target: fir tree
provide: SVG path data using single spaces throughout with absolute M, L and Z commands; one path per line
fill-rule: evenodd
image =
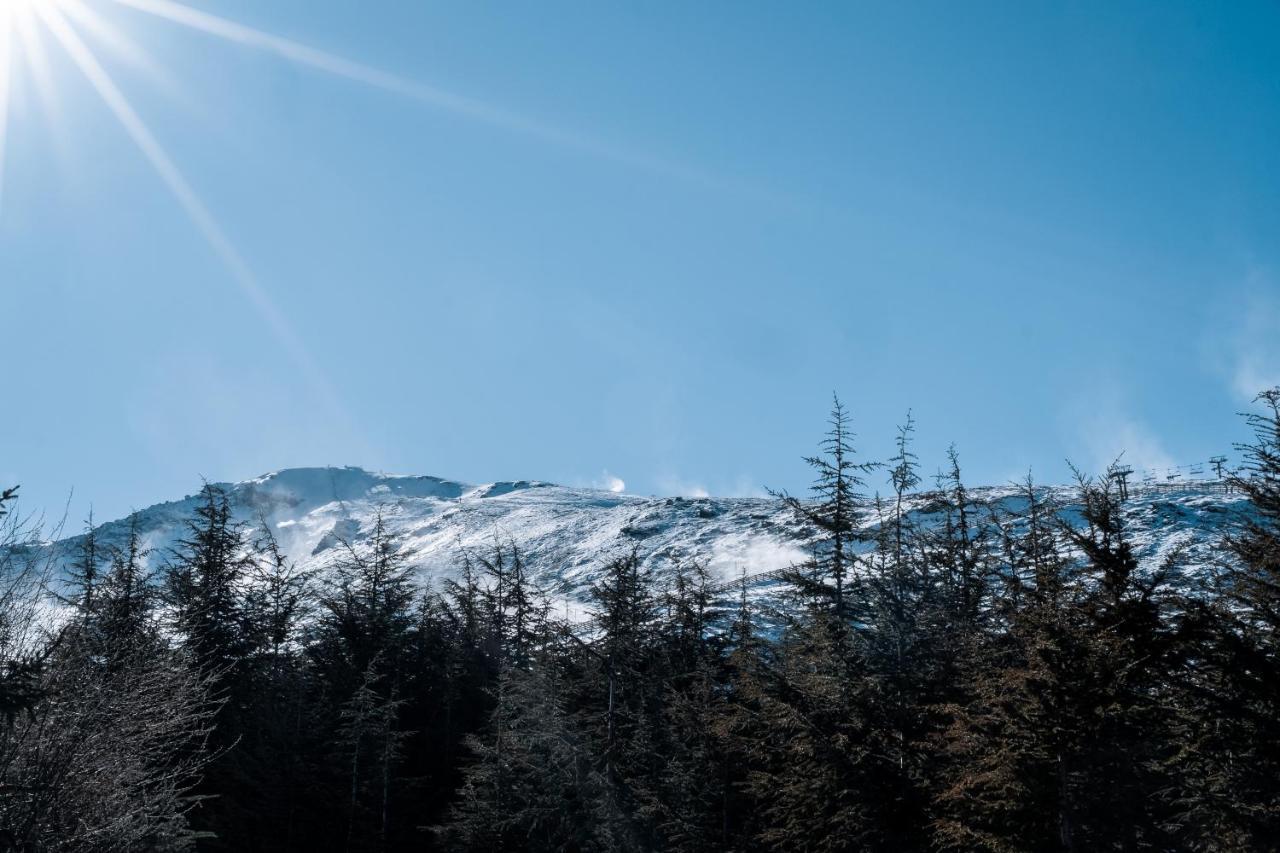
M 882 729 L 875 724 L 875 686 L 866 678 L 868 659 L 856 633 L 867 626 L 868 603 L 853 544 L 868 538 L 858 527 L 857 513 L 862 507 L 861 476 L 876 466 L 854 463 L 847 415 L 836 399 L 822 456 L 805 459 L 818 473 L 811 503 L 781 495 L 798 519 L 818 530 L 819 540 L 812 560 L 787 572 L 787 580 L 809 606 L 806 612 L 790 619 L 776 647 L 774 661 L 762 678 L 743 681 L 742 704 L 756 716 L 748 730 L 766 739 L 748 752 L 750 760 L 745 787 L 760 808 L 760 827 L 754 842 L 768 849 L 827 851 L 877 847 L 884 842 L 878 786 L 890 763 Z
M 1071 597 L 1074 593 L 1070 567 L 1062 553 L 1056 516 L 1028 478 L 1023 495 L 1026 507 L 1003 526 L 1006 542 L 1006 583 L 995 605 L 1003 620 L 998 631 L 984 632 L 965 648 L 959 664 L 960 692 L 941 707 L 951 720 L 941 734 L 942 763 L 936 783 L 934 845 L 942 850 L 1078 850 L 1075 758 L 1087 725 L 1076 702 L 1087 665 L 1083 631 Z
M 789 573 L 788 580 L 811 605 L 825 608 L 836 621 L 843 623 L 850 619 L 848 597 L 851 577 L 856 565 L 855 544 L 864 538 L 857 528 L 857 513 L 864 499 L 859 490 L 865 486 L 862 476 L 878 467 L 871 463 L 855 463 L 849 418 L 838 398 L 834 398 L 827 435 L 820 444 L 821 454 L 804 460 L 817 474 L 811 489 L 812 500 L 803 500 L 783 492 L 775 493 L 792 511 L 800 522 L 817 530 L 821 540 L 812 559 Z
M 604 799 L 604 783 L 588 745 L 571 720 L 553 646 L 545 646 L 535 651 L 528 668 L 507 668 L 499 678 L 496 707 L 484 732 L 467 740 L 475 758 L 468 764 L 450 822 L 436 831 L 446 849 L 465 851 L 600 851 L 613 850 L 599 808 Z
M 67 569 L 67 584 L 69 588 L 69 595 L 59 596 L 60 600 L 73 607 L 82 614 L 91 614 L 95 607 L 94 594 L 100 581 L 101 567 L 105 557 L 99 550 L 96 530 L 93 521 L 93 515 L 91 510 L 80 543 L 76 559 Z
M 599 638 L 590 646 L 593 689 L 586 701 L 587 712 L 596 722 L 587 726 L 593 737 L 605 786 L 604 821 L 612 842 L 623 849 L 641 847 L 651 827 L 633 819 L 638 803 L 649 797 L 654 785 L 655 757 L 646 750 L 652 738 L 655 684 L 651 670 L 656 642 L 657 604 L 649 571 L 644 568 L 636 552 L 607 563 L 601 578 L 591 586 L 592 621 Z
M 157 593 L 147 562 L 150 552 L 142 543 L 138 514 L 129 516 L 127 534 L 123 545 L 111 548 L 108 572 L 97 587 L 95 608 L 86 615 L 90 629 L 87 634 L 101 644 L 109 662 L 117 649 L 128 649 L 143 640 L 148 640 L 156 635 L 155 612 Z
M 241 586 L 251 566 L 243 526 L 233 518 L 228 494 L 223 488 L 206 483 L 201 490 L 193 516 L 187 523 L 187 536 L 179 542 L 167 570 L 168 597 L 174 612 L 175 625 L 186 648 L 198 666 L 230 684 L 239 674 L 237 669 L 250 653 L 252 641 L 244 613 Z
M 1223 583 L 1221 604 L 1201 609 L 1210 642 L 1196 670 L 1194 701 L 1180 720 L 1186 751 L 1181 759 L 1193 769 L 1186 794 L 1190 825 L 1208 825 L 1210 839 L 1242 849 L 1267 847 L 1280 833 L 1280 706 L 1280 387 L 1259 394 L 1262 411 L 1245 415 L 1254 439 L 1239 446 L 1244 465 L 1228 479 L 1232 488 L 1247 498 L 1249 509 L 1225 541 L 1234 560 Z
M 388 528 L 384 510 L 378 509 L 366 548 L 344 543 L 345 557 L 333 567 L 334 578 L 320 595 L 318 613 L 306 655 L 315 668 L 319 704 L 317 724 L 331 742 L 345 745 L 338 755 L 318 756 L 314 771 L 323 778 L 337 814 L 344 815 L 340 832 L 355 846 L 367 838 L 375 848 L 411 829 L 407 821 L 398 818 L 397 804 L 407 796 L 399 762 L 411 731 L 403 726 L 408 695 L 416 689 L 412 665 L 417 618 L 410 566 Z M 323 816 L 330 825 L 336 814 Z

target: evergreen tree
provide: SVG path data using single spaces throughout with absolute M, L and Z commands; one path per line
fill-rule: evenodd
M 775 650 L 775 656 L 766 678 L 745 681 L 744 706 L 753 709 L 757 719 L 747 729 L 766 738 L 761 746 L 748 751 L 752 759 L 745 786 L 759 806 L 761 819 L 756 843 L 773 850 L 829 851 L 876 848 L 888 841 L 883 835 L 881 783 L 892 765 L 882 727 L 877 724 L 875 687 L 868 678 L 867 646 L 855 635 L 866 627 L 869 613 L 864 577 L 853 573 L 859 562 L 852 546 L 867 539 L 856 518 L 863 502 L 860 476 L 876 466 L 854 463 L 847 415 L 836 399 L 821 456 L 805 459 L 818 472 L 811 503 L 781 495 L 798 519 L 816 529 L 820 537 L 811 560 L 787 573 L 787 579 L 809 609 L 789 620 Z
M 1179 559 L 1176 548 L 1148 572 L 1142 572 L 1126 531 L 1112 469 L 1099 481 L 1081 481 L 1082 529 L 1064 523 L 1065 534 L 1083 554 L 1080 604 L 1089 673 L 1078 700 L 1090 718 L 1078 756 L 1078 843 L 1091 850 L 1106 844 L 1131 847 L 1168 846 L 1167 817 L 1158 794 L 1172 783 L 1167 768 L 1172 749 L 1169 715 L 1174 699 L 1170 686 L 1181 678 L 1174 627 L 1177 605 L 1166 584 Z
M 350 795 L 348 805 L 346 850 L 386 850 L 391 825 L 392 807 L 403 744 L 410 735 L 399 726 L 399 719 L 404 702 L 397 694 L 397 687 L 393 684 L 388 690 L 376 657 L 368 666 L 363 681 L 341 708 L 338 741 L 349 762 Z
M 95 608 L 94 593 L 100 580 L 100 573 L 103 557 L 99 550 L 96 530 L 93 521 L 93 515 L 91 510 L 80 543 L 76 559 L 67 569 L 67 585 L 69 589 L 69 595 L 59 596 L 60 600 L 82 613 L 91 613 Z
M 358 548 L 344 542 L 344 557 L 332 567 L 334 578 L 319 597 L 320 611 L 311 653 L 323 676 L 337 694 L 346 697 L 354 694 L 371 670 L 377 673 L 376 686 L 383 692 L 406 675 L 405 665 L 414 623 L 415 591 L 412 584 L 411 570 L 387 526 L 384 510 L 379 509 L 374 519 L 367 548 Z
M 316 671 L 319 725 L 331 742 L 343 747 L 327 761 L 320 755 L 314 770 L 324 779 L 333 810 L 320 822 L 348 840 L 347 849 L 380 849 L 414 828 L 398 807 L 409 796 L 399 761 L 411 732 L 402 725 L 406 695 L 416 690 L 412 668 L 416 614 L 411 569 L 389 530 L 384 510 L 378 509 L 366 548 L 344 543 L 345 557 L 333 567 L 334 578 L 319 599 L 319 611 L 307 652 Z M 343 815 L 340 832 L 333 822 L 336 815 Z
M 1098 482 L 1081 477 L 1082 528 L 1052 518 L 1033 488 L 1027 485 L 1025 531 L 1006 551 L 1015 557 L 1000 610 L 1008 621 L 1002 630 L 988 632 L 966 667 L 969 700 L 956 706 L 945 738 L 950 764 L 938 799 L 937 845 L 945 849 L 1066 850 L 1169 848 L 1170 817 L 1162 798 L 1172 781 L 1166 770 L 1173 751 L 1169 713 L 1179 663 L 1164 583 L 1169 566 L 1141 574 L 1124 526 L 1110 476 Z M 1078 550 L 1078 559 L 1063 557 L 1060 540 Z
M 848 599 L 850 582 L 856 565 L 855 543 L 865 539 L 857 524 L 857 512 L 865 500 L 859 490 L 865 486 L 862 476 L 878 467 L 872 463 L 855 463 L 849 418 L 838 398 L 834 398 L 827 435 L 820 444 L 821 454 L 804 460 L 817 474 L 811 489 L 812 500 L 803 500 L 783 492 L 775 492 L 801 523 L 818 531 L 821 540 L 812 559 L 791 572 L 788 580 L 811 605 L 827 609 L 831 617 L 842 624 L 851 618 Z
M 658 607 L 650 571 L 643 566 L 636 551 L 610 561 L 590 590 L 591 624 L 598 638 L 583 650 L 588 652 L 581 712 L 596 755 L 605 788 L 601 820 L 610 843 L 620 850 L 643 849 L 654 840 L 652 821 L 640 817 L 640 804 L 651 802 L 660 765 L 652 750 L 660 684 L 655 677 Z
M 1190 828 L 1204 827 L 1209 846 L 1261 849 L 1271 845 L 1280 832 L 1280 658 L 1280 387 L 1259 394 L 1262 411 L 1245 415 L 1254 439 L 1239 446 L 1244 464 L 1227 482 L 1248 500 L 1248 512 L 1241 517 L 1225 543 L 1234 560 L 1222 585 L 1222 600 L 1216 605 L 1199 605 L 1199 626 L 1204 628 L 1190 702 L 1179 723 L 1185 751 L 1180 759 L 1189 769 L 1184 805 L 1188 813 L 1184 823 Z
M 245 847 L 260 804 L 261 787 L 255 767 L 256 757 L 245 736 L 256 727 L 257 686 L 253 663 L 257 651 L 244 596 L 254 557 L 243 525 L 233 517 L 230 498 L 223 487 L 205 483 L 197 496 L 195 508 L 185 525 L 186 531 L 173 550 L 165 570 L 165 595 L 177 644 L 193 667 L 208 677 L 216 687 L 220 704 L 211 741 L 219 756 L 209 768 L 199 789 L 205 800 L 193 817 L 197 827 L 210 834 L 202 846 L 210 850 L 237 850 Z
M 298 568 L 284 553 L 268 524 L 262 520 L 253 548 L 259 558 L 248 562 L 248 585 L 244 600 L 245 620 L 251 636 L 250 644 L 265 661 L 268 672 L 280 671 L 287 665 L 296 643 L 301 622 L 309 614 L 311 602 L 311 573 Z
M 223 488 L 206 483 L 201 489 L 192 518 L 187 521 L 187 536 L 179 542 L 167 570 L 168 599 L 173 608 L 175 625 L 184 646 L 198 666 L 229 685 L 241 675 L 238 669 L 252 651 L 252 640 L 245 617 L 241 588 L 251 565 L 243 525 L 233 519 L 228 493 Z
M 156 601 L 148 582 L 136 516 L 124 544 L 111 552 L 110 569 L 99 579 L 97 546 L 82 550 L 81 567 L 92 580 L 72 600 L 76 606 L 60 629 L 50 632 L 40 594 L 47 586 L 47 571 L 0 573 L 5 582 L 0 600 L 0 660 L 5 660 L 0 721 L 0 849 L 27 851 L 191 851 L 198 835 L 187 819 L 195 800 L 193 789 L 209 758 L 205 745 L 216 703 L 211 701 L 207 681 L 170 650 L 157 627 Z M 6 543 L 0 544 L 0 568 L 9 568 L 14 555 Z M 13 655 L 15 641 L 25 650 L 21 658 Z
M 446 849 L 464 851 L 564 851 L 570 853 L 619 849 L 611 843 L 599 806 L 604 800 L 604 783 L 588 745 L 575 726 L 566 705 L 556 646 L 548 643 L 535 651 L 527 668 L 506 667 L 496 688 L 497 702 L 484 733 L 467 740 L 475 757 L 468 765 L 449 823 L 436 831 Z
M 503 665 L 525 667 L 546 623 L 545 597 L 530 581 L 524 557 L 514 542 L 506 547 L 496 541 L 489 556 L 480 555 L 477 559 L 485 583 L 479 587 L 481 605 L 489 623 L 487 633 L 491 655 Z
M 945 658 L 940 657 L 949 638 L 934 621 L 941 600 L 932 564 L 926 557 L 926 543 L 909 510 L 912 491 L 920 484 L 915 453 L 910 449 L 914 424 L 909 412 L 905 423 L 899 429 L 894 456 L 889 460 L 889 485 L 892 491 L 887 501 L 877 497 L 875 504 L 876 527 L 873 551 L 864 558 L 865 617 L 851 635 L 865 669 L 856 688 L 870 726 L 868 737 L 877 746 L 883 777 L 874 809 L 883 834 L 913 847 L 922 845 L 930 767 L 931 709 L 945 693 Z
M 681 564 L 665 597 L 666 612 L 659 627 L 665 686 L 657 747 L 665 762 L 649 805 L 667 851 L 699 851 L 723 849 L 729 846 L 737 822 L 734 768 L 720 722 L 727 712 L 729 670 L 727 643 L 731 640 L 723 633 L 725 614 L 717 604 L 709 569 L 704 563 Z
M 762 791 L 770 767 L 771 733 L 765 711 L 768 684 L 776 664 L 773 645 L 756 626 L 756 617 L 748 597 L 745 569 L 740 580 L 738 601 L 727 637 L 728 647 L 725 662 L 725 685 L 724 700 L 714 721 L 714 733 L 723 757 L 724 795 L 720 812 L 724 849 L 750 849 L 764 825 L 758 802 L 769 802 L 770 793 Z
M 959 643 L 981 630 L 992 579 L 991 562 L 990 527 L 984 520 L 984 508 L 974 501 L 962 478 L 957 449 L 952 445 L 947 451 L 948 465 L 937 477 L 938 509 L 942 514 L 941 524 L 926 537 L 927 557 L 930 571 L 939 588 L 938 616 L 943 622 L 943 630 Z
M 231 751 L 222 759 L 217 771 L 231 789 L 221 795 L 229 809 L 234 805 L 236 812 L 220 830 L 219 845 L 236 849 L 295 850 L 304 832 L 301 816 L 306 806 L 304 793 L 311 782 L 305 756 L 313 746 L 314 710 L 308 703 L 309 676 L 302 655 L 302 622 L 311 612 L 310 575 L 288 560 L 264 519 L 253 541 L 253 555 L 241 584 L 241 609 L 249 653 L 239 664 L 235 693 L 242 697 L 243 708 L 235 718 L 223 718 L 224 733 L 235 737 Z
M 1076 702 L 1087 667 L 1083 630 L 1074 605 L 1075 590 L 1068 561 L 1064 558 L 1055 512 L 1028 479 L 1023 494 L 1025 508 L 1002 525 L 1008 558 L 1004 584 L 995 603 L 1002 620 L 997 630 L 984 632 L 968 647 L 959 663 L 961 692 L 942 708 L 951 719 L 942 736 L 942 758 L 935 800 L 934 845 L 942 850 L 1079 850 L 1074 757 L 1088 724 Z
M 85 633 L 101 644 L 109 662 L 118 650 L 132 648 L 140 642 L 148 642 L 156 636 L 158 629 L 154 619 L 158 596 L 147 562 L 150 552 L 142 543 L 138 514 L 130 515 L 124 545 L 111 548 L 108 572 L 97 587 L 95 607 L 83 615 L 90 629 Z

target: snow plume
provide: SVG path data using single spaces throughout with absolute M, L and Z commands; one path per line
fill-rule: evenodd
M 1244 314 L 1231 337 L 1232 357 L 1232 388 L 1244 401 L 1252 400 L 1260 392 L 1280 385 L 1280 339 L 1275 332 L 1280 326 L 1280 299 L 1256 293 L 1248 297 Z
M 606 469 L 601 472 L 601 477 L 592 484 L 594 488 L 602 489 L 614 493 L 623 493 L 626 487 L 625 481 L 621 478 L 612 474 Z
M 721 537 L 716 541 L 707 563 L 714 575 L 727 582 L 739 578 L 743 572 L 750 575 L 779 570 L 802 563 L 809 557 L 805 550 L 797 545 L 771 536 L 746 532 L 735 532 Z
M 1209 311 L 1202 341 L 1202 351 L 1207 369 L 1221 377 L 1233 397 L 1239 402 L 1250 402 L 1262 391 L 1280 385 L 1280 341 L 1275 330 L 1280 327 L 1280 280 L 1263 269 L 1254 268 L 1237 285 L 1214 288 L 1222 294 Z
M 659 479 L 659 488 L 662 494 L 694 498 L 706 498 L 710 496 L 708 489 L 700 483 L 691 482 L 677 476 L 664 476 Z
M 719 497 L 764 498 L 768 497 L 768 492 L 751 477 L 746 475 L 739 475 L 732 480 L 709 484 L 699 479 L 690 479 L 670 473 L 665 473 L 657 478 L 657 487 L 661 495 L 697 498 Z
M 1083 455 L 1082 461 L 1087 467 L 1086 473 L 1100 473 L 1117 460 L 1135 468 L 1161 470 L 1172 468 L 1176 463 L 1158 435 L 1142 421 L 1133 415 L 1118 390 L 1106 387 L 1105 382 L 1090 397 L 1081 399 L 1074 412 L 1073 421 L 1081 426 L 1077 444 Z
M 1122 415 L 1113 417 L 1100 417 L 1095 423 L 1087 436 L 1094 472 L 1100 472 L 1119 457 L 1126 464 L 1138 469 L 1168 469 L 1175 466 L 1174 458 L 1165 450 L 1159 437 L 1144 424 L 1134 419 Z

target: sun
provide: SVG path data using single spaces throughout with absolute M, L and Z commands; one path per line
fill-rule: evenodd
M 35 98 L 47 102 L 58 98 L 51 67 L 55 63 L 73 66 L 96 93 L 229 273 L 230 277 L 270 329 L 314 393 L 338 416 L 346 417 L 335 390 L 283 312 L 275 304 L 181 170 L 140 115 L 95 52 L 93 44 L 105 44 L 145 63 L 150 61 L 143 48 L 130 39 L 123 26 L 130 14 L 145 13 L 185 28 L 250 47 L 269 50 L 290 60 L 347 76 L 363 75 L 364 82 L 385 87 L 399 79 L 169 0 L 0 0 L 0 227 L 4 226 L 6 150 L 11 118 L 10 107 L 15 81 L 32 82 Z
M 590 149 L 575 137 L 488 105 L 220 17 L 174 0 L 0 0 L 0 229 L 5 225 L 6 148 L 11 118 L 10 104 L 15 81 L 32 84 L 37 100 L 49 102 L 57 99 L 55 76 L 50 72 L 55 63 L 74 67 L 94 91 L 176 201 L 293 362 L 310 387 L 337 415 L 346 417 L 337 394 L 284 313 L 275 304 L 211 212 L 95 52 L 94 45 L 101 43 L 144 64 L 154 64 L 144 49 L 126 32 L 130 19 L 146 15 L 190 32 L 212 37 L 237 46 L 269 52 L 286 61 L 385 90 L 463 117 L 552 142 Z
M 0 0 L 0 228 L 4 225 L 5 201 L 4 185 L 11 98 L 15 81 L 31 82 L 38 100 L 49 101 L 57 98 L 51 67 L 55 63 L 67 64 L 78 70 L 139 150 L 252 305 L 274 333 L 312 389 L 334 409 L 339 410 L 336 393 L 285 316 L 274 303 L 181 170 L 95 53 L 94 44 L 108 45 L 142 62 L 151 62 L 144 49 L 124 32 L 130 15 L 145 14 L 193 31 L 247 47 L 270 51 L 287 60 L 429 101 L 435 92 L 391 75 L 169 0 Z
M 50 72 L 54 64 L 72 66 L 96 93 L 229 273 L 230 277 L 269 327 L 313 389 L 338 412 L 337 395 L 283 312 L 279 310 L 181 170 L 94 51 L 94 45 L 103 45 L 143 64 L 155 65 L 142 45 L 128 35 L 129 22 L 143 16 L 162 21 L 187 32 L 215 38 L 229 44 L 270 53 L 285 61 L 387 91 L 463 119 L 628 167 L 699 182 L 706 180 L 701 173 L 578 133 L 568 131 L 510 111 L 290 40 L 173 0 L 0 0 L 0 229 L 5 225 L 6 144 L 9 130 L 11 94 L 16 80 L 32 84 L 37 101 L 56 100 L 61 79 Z
M 58 0 L 0 0 L 0 17 L 5 17 L 25 12 L 29 12 L 39 5 L 56 3 Z

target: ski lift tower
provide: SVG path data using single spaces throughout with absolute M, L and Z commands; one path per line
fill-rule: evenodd
M 1221 480 L 1224 479 L 1224 473 L 1223 468 L 1228 459 L 1224 456 L 1219 455 L 1213 457 L 1208 460 L 1210 464 L 1214 467 L 1217 479 Z
M 1110 476 L 1116 483 L 1118 488 L 1120 501 L 1128 500 L 1128 490 L 1127 481 L 1128 477 L 1134 473 L 1134 469 L 1128 466 L 1114 468 L 1110 472 Z

